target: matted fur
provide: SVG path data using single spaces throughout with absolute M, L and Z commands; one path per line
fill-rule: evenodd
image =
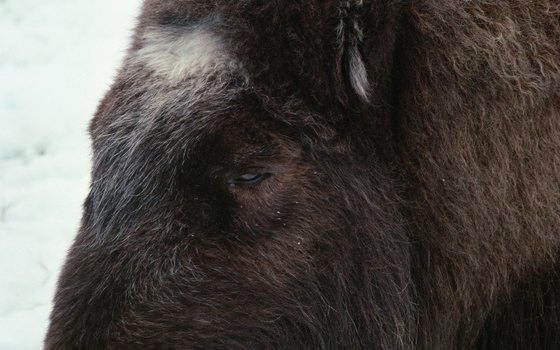
M 127 59 L 91 124 L 94 154 L 91 191 L 85 203 L 82 225 L 61 275 L 45 349 L 560 349 L 560 3 L 551 0 L 277 1 L 206 1 L 146 0 Z M 264 174 L 259 182 L 242 186 L 230 180 L 253 172 Z

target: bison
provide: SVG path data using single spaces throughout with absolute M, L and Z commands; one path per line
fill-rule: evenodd
M 145 0 L 126 60 L 91 123 L 93 162 L 91 189 L 84 205 L 82 223 L 60 278 L 44 349 L 517 349 L 560 349 L 560 3 L 555 0 L 292 0 Z

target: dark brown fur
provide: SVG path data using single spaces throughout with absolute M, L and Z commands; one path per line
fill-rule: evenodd
M 234 74 L 208 78 L 208 90 L 218 82 L 236 98 L 203 92 L 193 97 L 179 85 L 167 85 L 129 58 L 91 124 L 94 158 L 92 189 L 85 203 L 82 226 L 61 275 L 45 349 L 560 349 L 560 4 L 551 0 L 487 0 L 339 1 L 209 1 L 147 0 L 129 54 L 142 48 L 144 31 L 155 26 L 183 28 L 212 19 L 212 29 L 243 64 L 248 81 Z M 352 55 L 360 53 L 370 82 L 366 101 L 353 81 Z M 263 168 L 269 177 L 252 186 L 230 186 L 229 177 Z

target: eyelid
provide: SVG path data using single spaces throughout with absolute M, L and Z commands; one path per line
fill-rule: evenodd
M 248 186 L 256 184 L 264 180 L 272 174 L 268 172 L 263 168 L 259 168 L 257 169 L 253 168 L 233 173 L 229 176 L 227 181 L 230 186 Z M 248 176 L 248 179 L 243 179 L 244 176 Z

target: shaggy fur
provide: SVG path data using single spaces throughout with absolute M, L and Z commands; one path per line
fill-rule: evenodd
M 129 53 L 114 85 L 101 104 L 91 126 L 94 154 L 91 191 L 85 203 L 82 225 L 61 275 L 45 349 L 517 349 L 560 349 L 560 4 L 554 0 L 266 1 L 146 0 Z M 238 180 L 260 175 L 256 181 Z

